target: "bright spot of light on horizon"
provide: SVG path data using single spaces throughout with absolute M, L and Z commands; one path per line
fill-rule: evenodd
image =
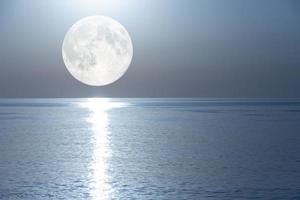
M 109 120 L 108 111 L 114 108 L 123 107 L 127 104 L 117 102 L 113 102 L 108 99 L 104 98 L 93 98 L 79 104 L 80 107 L 88 109 L 89 113 L 87 120 L 87 122 L 91 124 L 92 136 L 93 153 L 92 157 L 92 161 L 90 165 L 90 194 L 93 200 L 105 200 L 114 199 L 113 195 L 114 193 L 113 189 L 109 183 L 110 178 L 107 172 L 108 168 L 108 159 L 110 156 L 110 144 L 109 137 L 110 133 L 108 128 L 109 124 Z

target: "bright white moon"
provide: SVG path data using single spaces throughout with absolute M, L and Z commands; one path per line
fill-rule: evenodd
M 62 49 L 63 60 L 69 72 L 78 80 L 88 85 L 97 86 L 101 86 L 110 84 L 122 77 L 127 70 L 131 62 L 133 54 L 133 48 L 131 39 L 125 28 L 119 23 L 113 19 L 105 16 L 92 16 L 81 19 L 72 26 L 65 36 Z

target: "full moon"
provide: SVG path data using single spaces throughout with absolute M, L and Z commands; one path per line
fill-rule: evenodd
M 64 39 L 62 49 L 62 55 L 66 67 L 73 77 L 85 84 L 93 86 L 102 86 L 110 84 L 116 81 L 124 75 L 130 65 L 133 54 L 133 47 L 131 39 L 128 32 L 126 30 L 120 23 L 109 17 L 103 16 L 91 16 L 82 19 L 75 23 L 68 31 Z

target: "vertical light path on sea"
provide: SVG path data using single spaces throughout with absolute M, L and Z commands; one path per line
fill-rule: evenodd
M 90 181 L 89 185 L 90 189 L 90 195 L 93 200 L 109 200 L 114 199 L 114 192 L 112 186 L 109 184 L 110 178 L 108 174 L 108 160 L 111 154 L 110 149 L 110 144 L 109 137 L 110 133 L 108 128 L 109 124 L 109 118 L 108 111 L 114 108 L 124 107 L 127 104 L 117 102 L 113 102 L 108 99 L 100 98 L 93 98 L 89 99 L 85 102 L 80 103 L 81 107 L 88 109 L 89 113 L 87 120 L 91 125 L 92 135 L 92 140 L 93 150 L 92 161 L 90 165 Z

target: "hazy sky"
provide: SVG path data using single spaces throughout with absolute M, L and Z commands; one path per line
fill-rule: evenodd
M 138 0 L 37 0 L 0 0 L 0 97 L 196 97 L 300 97 L 300 0 Z M 115 19 L 125 26 L 132 38 L 134 47 L 134 56 L 131 66 L 125 75 L 118 81 L 111 85 L 103 87 L 92 87 L 84 85 L 73 78 L 65 68 L 61 54 L 61 48 L 64 37 L 70 26 L 80 19 L 92 15 L 106 15 Z

